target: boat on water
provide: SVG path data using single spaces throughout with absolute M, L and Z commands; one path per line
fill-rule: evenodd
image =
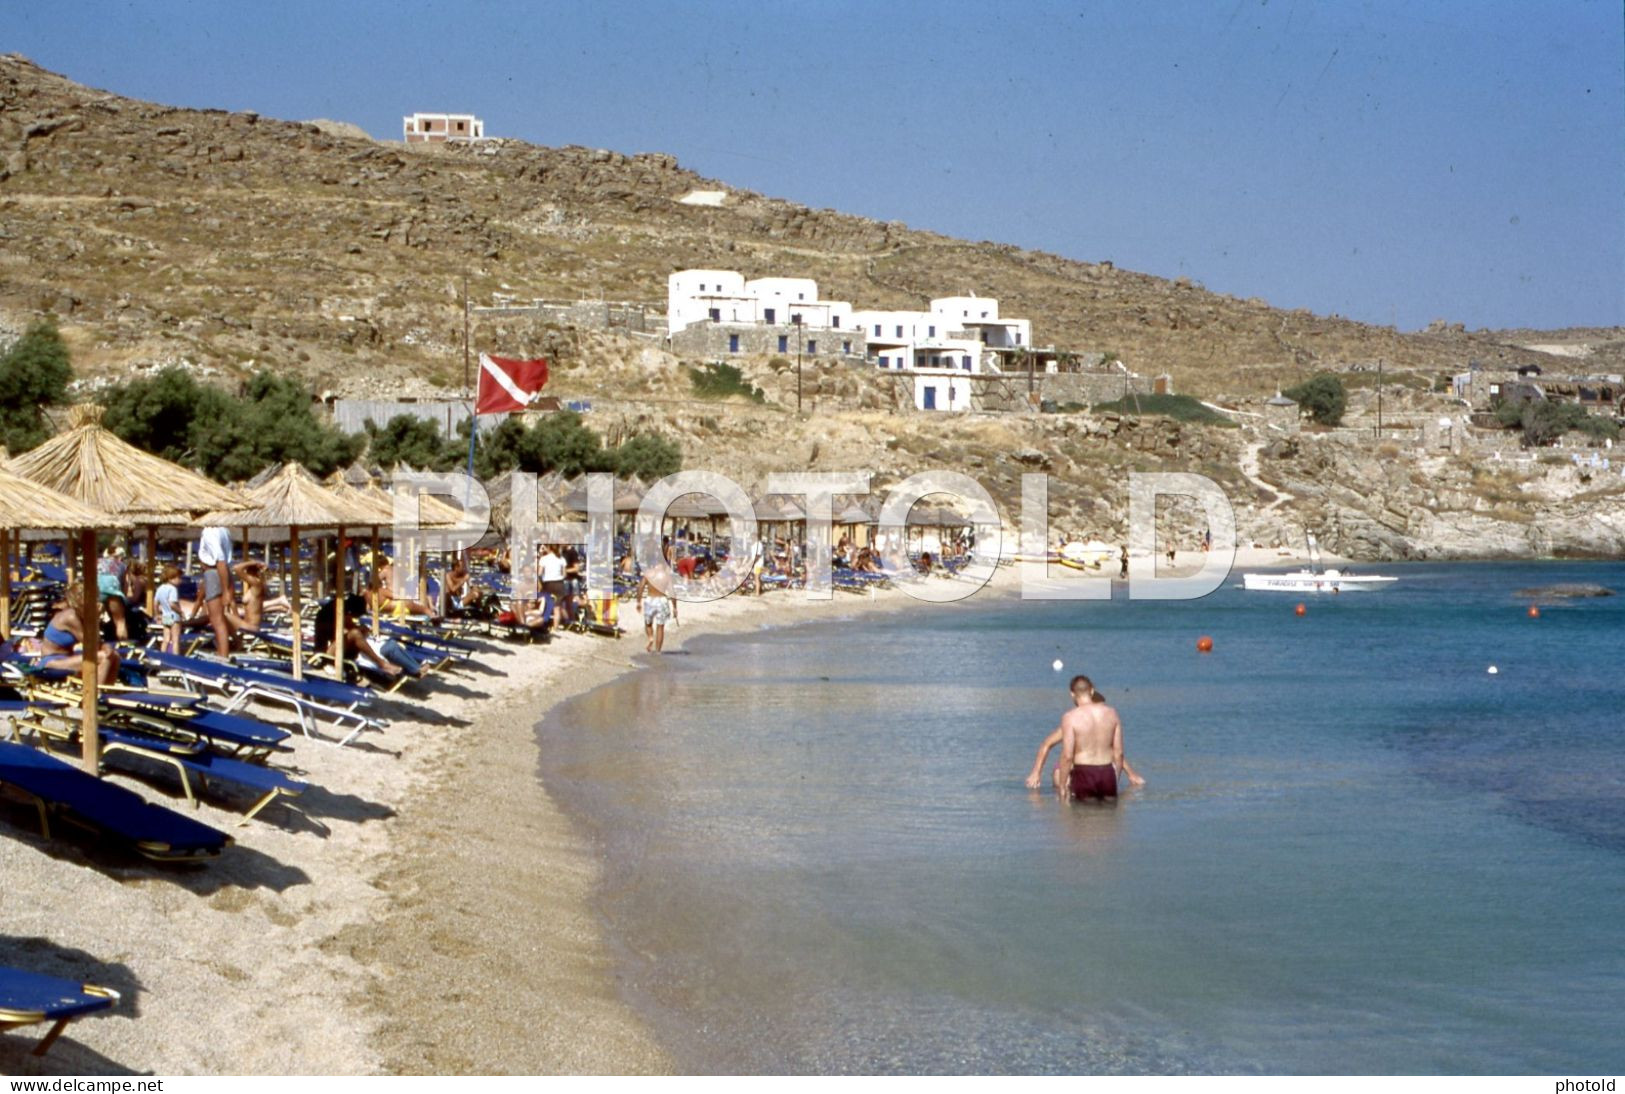
M 1324 569 L 1321 565 L 1321 558 L 1316 537 L 1311 533 L 1307 536 L 1309 555 L 1309 568 L 1283 573 L 1243 573 L 1243 589 L 1251 591 L 1274 591 L 1304 593 L 1333 593 L 1380 590 L 1398 581 L 1392 576 L 1356 574 L 1334 568 Z

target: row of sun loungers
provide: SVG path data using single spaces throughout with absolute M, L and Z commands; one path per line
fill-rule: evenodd
M 82 692 L 77 673 L 62 673 L 6 650 L 0 654 L 0 800 L 7 802 L 6 823 L 50 840 L 75 832 L 87 834 L 97 847 L 121 848 L 155 863 L 196 867 L 220 855 L 234 843 L 232 836 L 188 814 L 205 798 L 239 806 L 241 827 L 285 802 L 297 806 L 309 783 L 277 764 L 295 734 L 343 746 L 384 725 L 379 698 L 401 681 L 362 671 L 347 682 L 331 679 L 332 661 L 308 656 L 303 679 L 294 678 L 292 632 L 269 625 L 245 636 L 245 650 L 228 661 L 119 644 L 119 682 L 98 688 L 98 730 L 103 769 L 166 782 L 178 798 L 176 808 L 152 802 L 127 786 L 91 774 L 55 751 L 79 744 Z M 0 968 L 0 1032 L 37 1024 L 47 1031 L 33 1051 L 42 1055 L 73 1020 L 116 1005 L 117 992 L 34 972 Z M 476 627 L 491 635 L 490 623 L 393 619 L 379 621 L 376 634 L 399 644 L 435 671 L 458 672 L 489 646 L 475 639 Z M 615 634 L 614 610 L 601 608 L 571 625 L 576 629 Z M 61 588 L 44 585 L 34 598 L 48 607 Z M 514 637 L 536 638 L 535 628 L 519 627 Z M 544 636 L 551 630 L 553 606 L 549 600 Z M 281 715 L 288 728 L 263 719 Z

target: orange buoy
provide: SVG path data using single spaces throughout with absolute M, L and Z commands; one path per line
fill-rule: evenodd
M 1212 652 L 1213 646 L 1213 641 L 1211 637 L 1204 635 L 1197 640 L 1196 647 L 1199 652 L 1204 653 Z
M 1541 614 L 1537 605 L 1531 605 L 1528 609 L 1527 615 L 1531 618 L 1539 618 Z
M 1295 615 L 1301 617 L 1305 616 L 1307 612 L 1306 604 L 1299 602 L 1295 608 Z

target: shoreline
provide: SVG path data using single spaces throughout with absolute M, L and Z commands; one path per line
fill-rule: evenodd
M 641 622 L 626 601 L 622 623 L 637 625 L 620 639 L 565 634 L 542 646 L 513 646 L 494 639 L 471 671 L 431 680 L 421 699 L 381 698 L 392 725 L 344 749 L 298 737 L 278 763 L 312 784 L 304 796 L 237 828 L 242 813 L 205 802 L 195 813 L 156 783 L 115 776 L 116 783 L 231 834 L 238 843 L 214 863 L 180 871 L 97 851 L 84 840 L 40 840 L 25 811 L 8 805 L 0 851 L 1 964 L 112 986 L 125 997 L 113 1011 L 72 1025 L 46 1058 L 28 1056 L 41 1027 L 0 1034 L 0 1074 L 668 1073 L 673 1063 L 620 990 L 610 942 L 593 900 L 605 871 L 588 834 L 567 816 L 540 780 L 537 725 L 562 703 L 654 662 L 642 652 Z M 685 605 L 668 645 L 679 650 L 695 638 L 904 610 L 917 602 L 899 589 L 811 602 L 795 591 Z M 977 595 L 1019 596 L 1019 568 L 1003 567 Z M 1235 569 L 1266 563 L 1237 558 Z
M 673 1062 L 619 990 L 615 961 L 594 901 L 605 868 L 589 836 L 567 815 L 540 780 L 538 726 L 565 703 L 656 662 L 643 651 L 642 625 L 619 639 L 564 634 L 542 650 L 553 657 L 536 668 L 545 695 L 517 694 L 506 709 L 481 720 L 479 750 L 451 763 L 439 786 L 400 819 L 397 850 L 383 873 L 394 907 L 378 928 L 380 952 L 413 956 L 380 974 L 378 999 L 409 998 L 434 989 L 459 997 L 495 979 L 523 1005 L 482 1009 L 459 1017 L 443 1038 L 428 1032 L 414 1016 L 383 1007 L 378 1019 L 383 1068 L 390 1072 L 603 1073 L 668 1074 Z M 794 592 L 681 605 L 681 624 L 667 633 L 667 648 L 678 652 L 693 639 L 897 610 L 913 599 L 895 589 L 866 596 L 838 593 L 830 601 L 806 601 Z M 462 853 L 451 856 L 422 851 L 436 829 Z M 479 884 L 476 912 L 466 895 Z M 630 601 L 622 606 L 624 621 L 633 622 Z M 500 823 L 507 838 L 490 835 Z

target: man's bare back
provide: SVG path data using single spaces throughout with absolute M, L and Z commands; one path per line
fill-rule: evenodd
M 1120 726 L 1117 711 L 1108 704 L 1091 702 L 1071 709 L 1064 713 L 1061 720 L 1063 756 L 1067 751 L 1067 735 L 1072 737 L 1071 752 L 1074 764 L 1088 764 L 1097 765 L 1114 763 L 1115 745 Z

